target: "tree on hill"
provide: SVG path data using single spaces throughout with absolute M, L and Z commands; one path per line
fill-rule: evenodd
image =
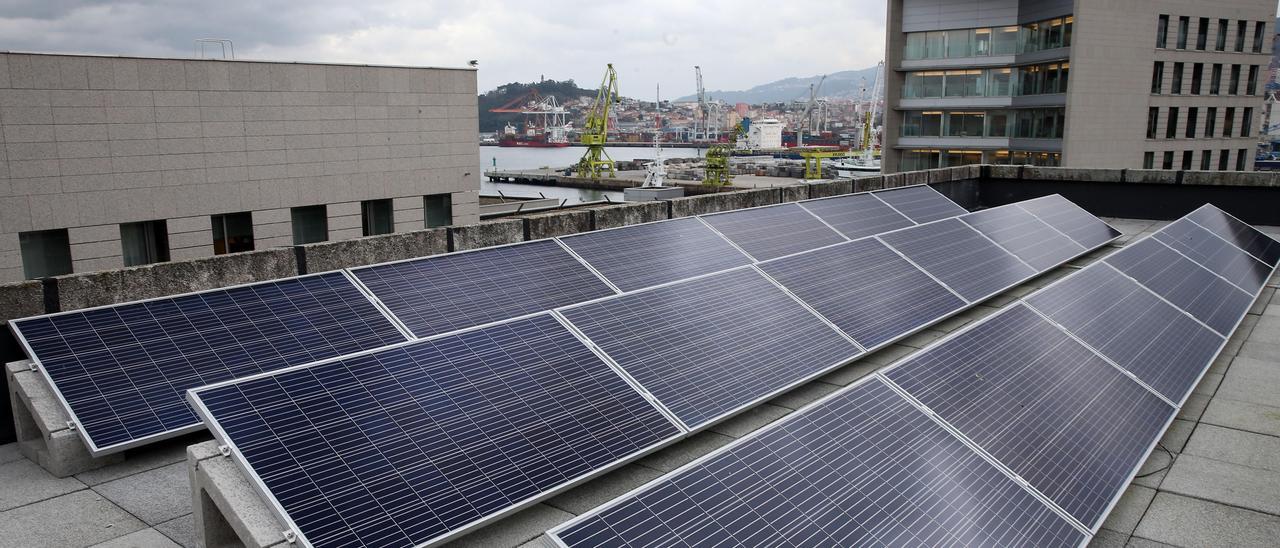
M 519 126 L 524 117 L 518 113 L 494 113 L 489 110 L 500 107 L 511 101 L 526 94 L 534 88 L 543 96 L 553 95 L 561 105 L 583 96 L 594 96 L 596 91 L 579 88 L 573 80 L 569 79 L 564 81 L 546 80 L 536 83 L 523 83 L 515 82 L 502 85 L 493 90 L 481 94 L 478 98 L 479 128 L 480 132 L 492 132 L 499 131 L 508 123 Z

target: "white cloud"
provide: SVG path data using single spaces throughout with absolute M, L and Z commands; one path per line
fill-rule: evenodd
M 693 65 L 701 65 L 709 89 L 741 89 L 788 76 L 806 76 L 872 66 L 883 57 L 885 4 L 882 0 L 759 2 L 668 0 L 587 2 L 559 0 L 495 2 L 468 0 L 454 1 L 362 0 L 182 2 L 139 0 L 114 2 L 58 0 L 0 1 L 0 49 L 141 55 L 190 56 L 194 38 L 212 37 L 233 39 L 240 58 L 443 66 L 463 66 L 469 58 L 480 60 L 480 89 L 489 89 L 506 82 L 572 78 L 588 89 L 597 85 L 607 62 L 615 63 L 624 95 L 651 96 L 655 83 L 662 83 L 664 97 L 688 94 L 694 90 Z

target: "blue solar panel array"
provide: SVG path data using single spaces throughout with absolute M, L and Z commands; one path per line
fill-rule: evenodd
M 924 223 L 965 214 L 967 211 L 929 186 L 925 185 L 882 191 L 872 194 L 916 223 Z
M 562 237 L 561 241 L 621 290 L 630 291 L 750 264 L 754 262 L 696 217 L 677 219 Z
M 1120 236 L 1120 232 L 1104 223 L 1099 223 L 1097 218 L 1075 204 L 1061 196 L 1056 194 L 1018 203 L 1018 207 L 1025 209 L 1047 224 L 1071 238 L 1084 247 L 1094 247 L 1110 241 Z
M 1268 265 L 1227 241 L 1188 219 L 1184 219 L 1170 224 L 1155 234 L 1155 238 L 1204 267 L 1214 272 L 1248 293 L 1253 293 L 1265 284 L 1274 265 Z
M 191 396 L 221 438 L 229 441 L 307 542 L 315 546 L 408 546 L 429 542 L 472 528 L 495 514 L 650 449 L 681 434 L 681 430 L 551 315 L 540 315 L 266 376 L 193 391 Z
M 857 239 L 888 231 L 911 226 L 915 223 L 895 210 L 874 194 L 854 194 L 806 201 L 799 204 L 851 239 Z
M 405 341 L 407 337 L 342 273 L 338 272 L 12 321 L 11 325 L 64 401 L 94 454 L 102 454 L 200 427 L 200 420 L 184 400 L 187 389 Z
M 1038 272 L 1020 260 L 1014 255 L 992 242 L 960 219 L 947 219 L 933 223 L 921 225 L 882 235 L 878 237 L 913 262 L 971 302 L 981 300 L 1034 275 Z
M 758 261 L 789 255 L 845 241 L 841 235 L 798 204 L 792 203 L 702 216 L 703 220 Z
M 352 274 L 374 294 L 415 336 L 424 337 L 540 312 L 554 308 L 615 294 L 613 290 L 554 240 L 540 240 L 516 245 L 441 255 L 352 269 Z
M 1253 300 L 1253 296 L 1153 238 L 1148 238 L 1130 245 L 1106 258 L 1107 263 L 1206 324 L 1219 334 L 1224 335 L 1232 330 L 1239 319 L 1239 310 L 1246 309 Z
M 1019 206 L 995 208 L 977 212 L 962 217 L 963 221 L 1037 270 L 1043 270 L 1052 268 L 1077 255 L 1084 250 L 1084 246 L 1077 243 Z

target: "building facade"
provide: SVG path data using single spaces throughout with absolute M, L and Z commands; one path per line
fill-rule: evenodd
M 1083 167 L 1218 170 L 1252 170 L 1271 55 L 1276 3 L 1265 0 L 889 0 L 887 14 L 887 67 L 883 163 L 886 172 L 982 163 L 1052 165 Z
M 475 70 L 219 60 L 198 60 L 0 53 L 0 282 L 396 232 L 477 221 L 479 185 Z

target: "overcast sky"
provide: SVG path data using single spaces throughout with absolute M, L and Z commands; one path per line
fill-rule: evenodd
M 707 89 L 736 90 L 790 76 L 807 76 L 872 66 L 883 57 L 885 2 L 880 0 L 754 2 L 687 0 L 580 1 L 531 0 L 509 1 L 426 0 L 222 0 L 188 1 L 0 0 L 0 50 L 191 57 L 195 37 L 231 38 L 239 58 L 442 66 L 463 66 L 469 58 L 479 60 L 479 86 L 482 91 L 507 82 L 573 78 L 585 88 L 597 87 L 607 62 L 615 63 L 624 96 L 651 97 L 655 84 L 661 84 L 666 98 L 694 92 L 693 65 L 702 65 Z

